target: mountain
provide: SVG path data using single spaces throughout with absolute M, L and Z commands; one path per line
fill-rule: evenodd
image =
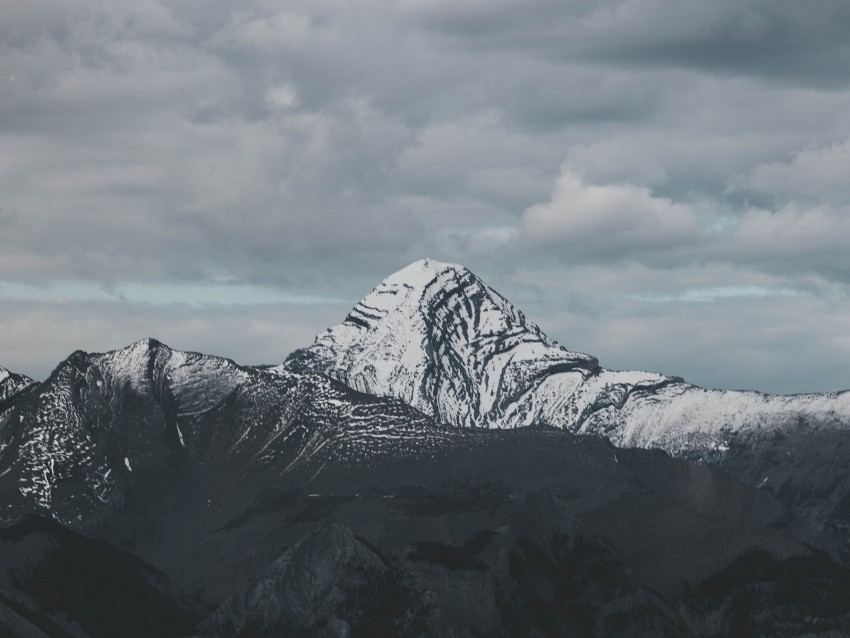
M 44 518 L 30 516 L 11 526 L 0 529 L 0 635 L 13 638 L 24 638 L 49 636 L 76 637 L 81 630 L 93 638 L 121 636 L 128 638 L 177 637 L 187 635 L 209 612 L 167 579 L 165 575 L 131 555 L 101 541 L 85 537 Z
M 289 477 L 287 491 L 322 472 L 323 468 L 367 467 L 389 449 L 395 458 L 424 456 L 466 437 L 447 435 L 448 429 L 396 400 L 363 395 L 323 376 L 242 367 L 229 360 L 173 350 L 155 340 L 146 339 L 121 350 L 100 354 L 75 352 L 12 408 L 0 432 L 0 521 L 13 522 L 23 513 L 40 514 L 89 533 L 101 527 L 102 535 L 155 561 L 195 559 L 202 570 L 206 559 L 193 553 L 196 530 L 228 523 L 219 517 L 275 491 L 282 477 Z M 159 542 L 165 528 L 176 530 L 167 543 Z
M 0 366 L 0 401 L 4 401 L 25 389 L 35 382 L 27 376 L 14 373 Z
M 778 396 L 752 392 L 707 390 L 687 383 L 679 378 L 644 372 L 607 370 L 594 357 L 569 351 L 548 337 L 508 301 L 464 267 L 427 259 L 415 262 L 386 279 L 352 309 L 343 322 L 318 335 L 312 345 L 293 353 L 278 369 L 325 374 L 366 393 L 398 398 L 438 420 L 457 426 L 499 428 L 550 426 L 577 433 L 605 436 L 618 446 L 663 449 L 674 455 L 723 467 L 745 482 L 766 489 L 825 526 L 823 533 L 834 541 L 834 551 L 850 555 L 850 392 Z
M 568 351 L 557 345 L 506 300 L 463 267 L 427 259 L 416 262 L 387 278 L 353 308 L 343 323 L 320 334 L 312 346 L 292 353 L 282 369 L 327 373 L 359 391 L 385 396 L 394 396 L 444 422 L 462 426 L 512 427 L 532 424 L 563 425 L 567 418 L 579 418 L 572 403 L 563 416 L 533 395 L 565 401 L 574 396 L 587 379 L 601 373 L 596 358 Z
M 0 422 L 2 422 L 5 416 L 15 402 L 29 389 L 35 385 L 34 381 L 24 375 L 14 373 L 0 366 Z
M 499 635 L 506 630 L 512 635 L 627 636 L 639 629 L 643 635 L 672 636 L 691 635 L 684 621 L 671 607 L 640 585 L 629 568 L 607 545 L 587 536 L 573 517 L 547 492 L 529 495 L 514 517 L 501 529 L 480 534 L 458 547 L 422 542 L 409 549 L 405 557 L 386 557 L 343 525 L 325 524 L 297 543 L 256 580 L 225 601 L 202 628 L 204 637 L 231 638 L 251 628 L 264 635 L 350 635 L 406 637 L 421 636 Z M 542 607 L 552 612 L 540 613 Z
M 153 339 L 145 339 L 121 350 L 98 355 L 77 351 L 59 365 L 49 378 L 14 406 L 0 438 L 0 464 L 9 475 L 4 485 L 13 486 L 0 508 L 12 509 L 16 494 L 34 506 L 35 513 L 48 514 L 65 524 L 83 520 L 124 499 L 126 490 L 154 468 L 175 467 L 184 456 L 209 475 L 204 477 L 217 485 L 237 485 L 247 467 L 279 466 L 285 460 L 288 471 L 317 466 L 317 459 L 338 464 L 366 462 L 394 437 L 408 436 L 409 454 L 420 455 L 445 442 L 439 432 L 447 430 L 396 400 L 369 398 L 323 376 L 242 367 L 229 360 L 173 350 Z M 344 458 L 330 458 L 319 453 L 329 439 L 336 437 L 346 440 Z
M 745 485 L 720 470 L 644 449 L 617 449 L 606 440 L 551 428 L 481 429 L 446 426 L 399 400 L 363 394 L 321 374 L 239 365 L 227 359 L 178 351 L 150 338 L 109 353 L 72 353 L 44 382 L 31 386 L 14 404 L 0 426 L 0 520 L 16 539 L 21 527 L 59 547 L 50 557 L 73 574 L 79 543 L 61 541 L 63 531 L 30 529 L 31 514 L 46 516 L 96 544 L 104 562 L 119 565 L 129 553 L 139 560 L 140 569 L 170 592 L 191 592 L 192 601 L 168 594 L 170 609 L 217 609 L 195 631 L 205 635 L 273 635 L 282 629 L 307 635 L 369 635 L 369 628 L 390 627 L 420 635 L 693 635 L 723 635 L 755 626 L 762 635 L 776 635 L 779 624 L 792 633 L 840 628 L 848 619 L 846 605 L 828 603 L 850 589 L 847 569 L 819 551 L 819 526 L 791 511 L 767 492 Z M 10 580 L 0 581 L 0 621 L 19 628 L 51 617 L 50 600 L 71 601 L 80 583 L 65 577 L 53 580 L 55 592 L 29 600 L 27 616 L 8 603 L 20 595 L 19 566 L 10 567 Z M 327 566 L 333 555 L 350 568 L 340 574 Z M 46 620 L 30 631 L 60 635 Z M 301 598 L 280 598 L 295 586 Z M 24 556 L 21 545 L 1 555 Z M 94 638 L 99 630 L 88 628 L 77 635 Z
M 569 351 L 548 337 L 508 301 L 464 267 L 427 259 L 415 262 L 387 278 L 355 306 L 343 322 L 318 335 L 312 346 L 294 352 L 280 368 L 325 373 L 360 391 L 381 396 L 394 396 L 442 421 L 455 425 L 506 428 L 533 425 L 558 427 L 579 433 L 607 435 L 615 444 L 632 447 L 658 447 L 674 453 L 715 450 L 722 455 L 730 435 L 759 429 L 769 436 L 796 426 L 802 416 L 810 427 L 846 431 L 850 425 L 850 392 L 785 396 L 774 396 L 753 392 L 711 391 L 691 385 L 681 379 L 648 372 L 606 370 L 594 357 Z

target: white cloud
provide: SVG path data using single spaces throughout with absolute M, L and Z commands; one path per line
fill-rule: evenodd
M 850 202 L 850 140 L 839 143 L 833 143 L 823 147 L 805 149 L 796 154 L 791 161 L 762 163 L 755 167 L 747 177 L 736 181 L 735 187 L 768 193 L 786 199 L 802 198 L 831 201 L 840 200 Z
M 283 84 L 283 85 L 272 87 L 268 92 L 267 100 L 273 108 L 281 110 L 287 110 L 297 105 L 297 93 L 293 85 L 289 84 Z
M 753 209 L 743 214 L 723 243 L 712 248 L 714 258 L 744 264 L 751 264 L 756 267 L 786 274 L 815 274 L 846 283 L 850 274 L 850 266 L 846 259 L 848 242 L 850 242 L 850 208 L 844 207 L 838 208 L 828 205 L 800 205 L 793 202 L 777 210 Z
M 533 205 L 524 212 L 522 220 L 522 238 L 530 248 L 540 249 L 564 263 L 635 261 L 655 268 L 674 269 L 709 263 L 727 263 L 772 273 L 803 276 L 811 274 L 846 282 L 850 269 L 845 257 L 850 236 L 850 206 L 840 204 L 840 199 L 834 192 L 826 199 L 839 202 L 835 204 L 793 201 L 775 209 L 752 207 L 732 212 L 712 201 L 700 206 L 656 196 L 648 188 L 629 184 L 587 184 L 566 164 L 555 184 L 549 201 Z
M 701 347 L 687 351 L 695 369 L 714 370 L 713 349 L 734 331 L 737 345 L 760 344 L 751 360 L 776 362 L 762 333 L 775 308 L 789 339 L 810 340 L 811 361 L 799 365 L 830 387 L 845 369 L 833 338 L 844 324 L 833 313 L 817 331 L 804 295 L 792 300 L 771 294 L 725 298 L 717 291 L 804 290 L 842 309 L 847 292 L 848 144 L 848 5 L 842 0 L 826 0 L 815 8 L 788 0 L 686 0 L 463 2 L 294 0 L 227 2 L 7 0 L 0 25 L 0 277 L 20 287 L 71 279 L 92 290 L 126 281 L 173 290 L 203 289 L 218 280 L 355 301 L 386 274 L 423 255 L 467 264 L 523 306 L 549 316 L 582 307 L 580 333 L 601 335 L 574 347 L 606 348 L 605 330 L 642 340 L 639 353 L 671 350 L 648 317 L 663 317 L 662 326 L 700 334 Z M 43 369 L 75 347 L 116 347 L 145 334 L 220 353 L 224 333 L 237 360 L 265 360 L 263 339 L 281 349 L 274 322 L 300 346 L 330 320 L 282 305 L 279 316 L 264 308 L 261 330 L 237 331 L 238 316 L 255 317 L 261 311 L 243 304 L 222 323 L 201 310 L 164 303 L 135 317 L 121 304 L 91 300 L 98 308 L 22 300 L 5 302 L 0 363 L 15 366 L 29 355 Z M 735 309 L 702 323 L 693 307 Z M 627 294 L 673 298 L 668 305 L 621 299 Z M 688 294 L 712 296 L 712 301 L 682 310 Z M 620 310 L 632 329 L 610 318 Z M 805 357 L 806 348 L 792 344 L 794 356 Z M 190 340 L 195 324 L 206 340 Z M 758 365 L 747 368 L 758 388 Z M 48 352 L 39 340 L 63 344 Z M 530 270 L 535 278 L 510 287 Z
M 688 206 L 660 197 L 655 197 L 648 188 L 628 184 L 598 185 L 585 184 L 569 167 L 565 167 L 555 184 L 549 202 L 533 205 L 523 213 L 523 230 L 525 239 L 533 245 L 549 246 L 568 261 L 600 260 L 605 261 L 629 259 L 639 255 L 656 254 L 672 250 L 679 251 L 701 239 L 701 229 L 696 212 Z

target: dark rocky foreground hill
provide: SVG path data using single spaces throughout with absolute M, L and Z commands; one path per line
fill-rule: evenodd
M 177 619 L 166 628 L 147 629 L 149 636 L 366 636 L 805 635 L 839 635 L 848 624 L 850 581 L 847 569 L 823 550 L 820 522 L 793 511 L 769 493 L 742 483 L 720 470 L 648 450 L 614 448 L 608 441 L 545 427 L 498 430 L 460 429 L 443 425 L 397 399 L 362 394 L 320 374 L 240 366 L 228 360 L 172 350 L 153 340 L 107 354 L 74 353 L 44 382 L 21 392 L 7 407 L 0 425 L 0 503 L 5 528 L 0 537 L 0 627 L 12 636 L 118 636 L 92 624 L 81 595 L 100 610 L 102 591 L 118 602 L 142 596 L 164 612 L 147 616 Z M 136 632 L 146 620 L 127 617 Z

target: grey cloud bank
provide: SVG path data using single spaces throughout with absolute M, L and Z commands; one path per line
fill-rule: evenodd
M 506 295 L 565 346 L 597 355 L 607 367 L 653 369 L 709 386 L 789 392 L 850 388 L 850 267 L 845 248 L 850 238 L 850 81 L 850 10 L 846 3 L 617 1 L 603 2 L 243 2 L 25 2 L 9 0 L 0 32 L 0 364 L 41 378 L 72 349 L 114 349 L 144 335 L 248 362 L 277 362 L 332 323 L 384 276 L 423 255 L 465 264 Z M 200 292 L 182 299 L 156 297 L 155 290 L 208 290 L 223 283 L 251 293 L 222 308 Z M 148 291 L 121 297 L 108 291 Z

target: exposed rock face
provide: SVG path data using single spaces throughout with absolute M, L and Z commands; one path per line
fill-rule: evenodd
M 783 396 L 746 392 L 705 390 L 673 377 L 643 372 L 605 370 L 593 357 L 566 350 L 552 340 L 507 301 L 468 270 L 457 265 L 423 259 L 390 276 L 361 301 L 340 324 L 318 335 L 314 344 L 292 354 L 279 369 L 320 372 L 368 393 L 399 398 L 437 419 L 458 426 L 509 428 L 530 425 L 552 426 L 580 434 L 603 435 L 619 446 L 663 449 L 672 454 L 724 467 L 746 482 L 767 489 L 800 512 L 826 525 L 824 534 L 834 540 L 834 550 L 850 558 L 850 440 L 850 392 Z
M 222 605 L 203 631 L 228 635 L 426 635 L 669 635 L 708 634 L 733 622 L 759 623 L 759 608 L 725 612 L 751 585 L 721 578 L 724 568 L 757 551 L 769 558 L 758 589 L 768 609 L 785 589 L 774 565 L 803 564 L 819 584 L 842 592 L 844 572 L 827 559 L 822 565 L 808 545 L 820 542 L 814 525 L 795 517 L 767 493 L 743 485 L 718 470 L 641 449 L 616 449 L 604 440 L 546 428 L 488 429 L 446 427 L 396 399 L 367 396 L 318 374 L 244 367 L 224 359 L 177 351 L 147 339 L 122 350 L 103 354 L 74 353 L 43 383 L 30 387 L 16 400 L 0 432 L 0 503 L 9 522 L 35 511 L 129 549 L 210 606 Z M 27 617 L 9 604 L 10 584 L 0 586 L 2 622 L 18 631 L 56 633 L 51 615 L 32 600 Z M 798 595 L 791 612 L 781 614 L 783 627 L 801 627 L 806 616 L 817 617 L 821 627 L 836 626 L 836 613 Z M 35 554 L 16 549 L 5 556 L 53 556 L 52 539 Z M 71 601 L 78 584 L 61 581 L 60 598 Z M 111 581 L 116 596 L 133 597 L 132 580 L 123 586 Z M 119 550 L 103 550 L 107 563 L 123 564 Z M 114 635 L 87 628 L 78 636 Z M 184 610 L 179 593 L 164 597 Z M 57 560 L 80 554 L 67 546 Z
M 588 532 L 548 490 L 528 494 L 507 525 L 455 544 L 419 543 L 406 555 L 411 568 L 440 601 L 446 625 L 457 635 L 590 636 L 684 636 L 692 633 L 676 611 L 642 586 L 624 560 L 609 546 Z
M 411 575 L 399 565 L 391 563 L 347 528 L 327 523 L 308 535 L 273 563 L 260 578 L 250 583 L 225 601 L 202 628 L 202 635 L 217 638 L 233 638 L 246 635 L 303 635 L 337 637 L 376 635 L 399 636 L 440 635 L 433 598 L 417 587 Z
M 75 352 L 42 384 L 6 372 L 0 385 L 0 524 L 0 599 L 0 635 L 94 638 L 128 634 L 103 606 L 83 620 L 86 607 L 78 593 L 110 591 L 110 599 L 129 602 L 141 596 L 175 623 L 144 635 L 239 636 L 604 636 L 840 635 L 847 625 L 850 574 L 841 561 L 850 561 L 850 464 L 846 394 L 787 397 L 708 391 L 657 374 L 605 371 L 592 357 L 564 350 L 465 268 L 421 261 L 385 281 L 340 325 L 278 367 L 245 367 L 226 359 L 173 350 L 151 338 L 106 354 Z M 103 567 L 91 582 L 81 579 L 87 557 Z M 77 532 L 27 515 L 46 515 Z
M 600 372 L 596 358 L 562 349 L 501 296 L 461 266 L 426 260 L 414 263 L 383 281 L 375 290 L 356 305 L 343 323 L 318 336 L 314 345 L 291 354 L 285 365 L 286 369 L 319 371 L 366 393 L 396 397 L 442 421 L 462 426 L 510 427 L 544 422 L 540 417 L 541 401 L 528 393 L 531 388 L 554 399 L 571 397 L 586 379 Z M 550 387 L 546 380 L 556 378 L 558 387 Z
M 46 380 L 15 405 L 0 435 L 0 496 L 0 514 L 28 509 L 71 525 L 83 525 L 113 506 L 121 506 L 131 486 L 157 475 L 172 473 L 183 463 L 204 475 L 204 488 L 212 492 L 242 483 L 251 472 L 272 469 L 277 472 L 320 471 L 322 464 L 364 463 L 394 440 L 405 440 L 400 449 L 393 446 L 393 454 L 425 455 L 450 441 L 442 433 L 447 429 L 399 402 L 362 395 L 323 376 L 241 367 L 229 360 L 173 350 L 154 340 L 143 340 L 125 349 L 102 354 L 74 353 Z M 336 444 L 321 452 L 332 438 Z
M 850 393 L 775 396 L 752 392 L 711 391 L 693 386 L 680 379 L 647 372 L 605 370 L 594 357 L 569 351 L 552 340 L 510 303 L 464 267 L 423 259 L 388 277 L 355 306 L 344 322 L 318 335 L 314 344 L 292 354 L 280 368 L 324 373 L 369 394 L 396 397 L 439 420 L 455 425 L 508 428 L 534 424 L 558 427 L 579 433 L 603 434 L 619 445 L 660 449 L 682 454 L 693 452 L 721 458 L 730 444 L 729 437 L 758 434 L 762 438 L 795 429 L 804 419 L 806 428 L 850 433 Z
M 346 528 L 333 524 L 320 527 L 279 558 L 262 576 L 228 599 L 202 627 L 203 637 L 230 638 L 246 635 L 367 636 L 445 636 L 468 637 L 483 635 L 568 636 L 675 636 L 692 635 L 684 622 L 673 609 L 641 587 L 626 564 L 610 547 L 581 533 L 579 524 L 548 491 L 530 495 L 508 526 L 477 535 L 463 544 L 419 543 L 407 549 L 405 557 L 385 557 Z
M 275 561 L 259 578 L 251 581 L 230 597 L 200 627 L 199 635 L 208 638 L 292 635 L 315 636 L 445 636 L 469 638 L 476 636 L 602 637 L 607 636 L 753 636 L 840 635 L 850 615 L 845 599 L 850 590 L 850 571 L 813 554 L 779 559 L 759 550 L 743 554 L 707 578 L 677 593 L 675 606 L 642 584 L 626 560 L 566 510 L 561 500 L 544 490 L 526 495 L 504 524 L 455 542 L 416 542 L 390 554 L 380 551 L 338 524 L 321 525 Z
M 14 373 L 0 366 L 0 402 L 5 400 L 29 386 L 35 383 L 27 376 Z
M 0 367 L 0 425 L 16 401 L 29 389 L 36 385 L 34 381 L 28 377 L 11 372 L 5 368 Z

